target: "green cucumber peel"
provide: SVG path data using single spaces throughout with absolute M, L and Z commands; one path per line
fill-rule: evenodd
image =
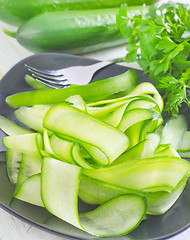
M 25 75 L 25 80 L 27 84 L 31 87 L 36 90 L 51 90 L 52 88 L 47 86 L 42 83 L 39 82 L 34 78 L 29 75 Z
M 56 0 L 58 1 L 51 0 L 47 2 L 46 0 L 42 0 L 39 2 L 33 2 L 33 0 L 29 0 L 25 3 L 18 0 L 11 0 L 7 1 L 1 0 L 1 12 L 0 19 L 4 22 L 12 25 L 19 26 L 25 23 L 26 21 L 35 16 L 41 14 L 45 12 L 63 11 L 80 10 L 84 11 L 87 10 L 113 8 L 120 7 L 121 4 L 125 3 L 133 9 L 135 14 L 143 12 L 140 5 L 146 4 L 147 5 L 152 5 L 158 1 L 156 0 L 143 0 L 140 2 L 137 0 L 134 1 L 130 0 L 119 0 L 115 1 L 115 0 L 108 1 L 102 0 L 98 1 L 94 0 L 89 1 L 87 0 L 68 0 L 63 2 L 62 0 Z
M 99 100 L 118 92 L 123 91 L 127 89 L 130 90 L 136 85 L 137 81 L 137 74 L 134 70 L 130 70 L 120 75 L 99 81 L 92 82 L 87 85 L 83 85 L 81 86 L 77 85 L 71 86 L 68 88 L 49 90 L 38 91 L 34 91 L 18 93 L 11 95 L 6 98 L 6 102 L 12 107 L 30 106 L 34 105 L 45 104 L 53 104 L 62 103 L 69 97 L 75 95 L 80 95 L 86 102 L 90 102 Z

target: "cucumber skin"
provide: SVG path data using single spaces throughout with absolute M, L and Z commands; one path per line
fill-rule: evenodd
M 138 78 L 136 71 L 132 69 L 120 75 L 99 81 L 95 81 L 83 86 L 75 85 L 66 88 L 50 90 L 43 90 L 24 92 L 18 93 L 11 95 L 6 98 L 6 102 L 12 107 L 30 106 L 34 105 L 63 103 L 68 97 L 75 95 L 80 95 L 84 100 L 86 102 L 98 101 L 115 93 L 122 91 L 130 90 L 137 84 Z
M 63 52 L 75 54 L 83 53 L 104 48 L 122 44 L 126 41 L 122 36 L 120 32 L 116 26 L 116 15 L 120 9 L 101 9 L 97 10 L 77 11 L 73 11 L 65 12 L 61 11 L 51 12 L 47 12 L 39 15 L 31 19 L 24 24 L 18 29 L 17 34 L 17 39 L 20 44 L 28 49 L 33 52 L 46 52 L 50 51 L 57 52 Z
M 0 0 L 0 20 L 1 20 L 10 24 L 16 25 L 18 26 L 24 23 L 25 21 L 34 16 L 47 11 L 72 10 L 81 10 L 105 8 L 119 7 L 123 3 L 127 3 L 128 6 L 147 4 L 147 5 L 152 4 L 159 0 L 89 0 L 47 0 L 22 0 L 24 1 L 18 0 Z
M 119 12 L 119 8 L 111 8 L 107 9 L 100 9 L 81 11 L 83 10 L 73 11 L 60 11 L 43 13 L 29 20 L 18 29 L 16 38 L 20 44 L 31 51 L 36 53 L 43 52 L 62 52 L 75 54 L 79 54 L 93 51 L 115 46 L 126 43 L 126 39 L 121 34 L 116 25 L 116 16 Z M 142 7 L 128 7 L 128 11 L 132 14 L 141 12 Z

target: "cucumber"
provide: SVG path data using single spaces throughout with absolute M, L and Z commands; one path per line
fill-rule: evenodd
M 99 205 L 100 205 L 110 200 L 111 199 L 121 195 L 128 194 L 135 194 L 142 195 L 146 196 L 140 191 L 136 191 L 131 189 L 127 189 L 116 186 L 109 184 L 106 183 L 102 181 L 88 177 L 82 174 L 80 178 L 79 192 L 79 196 L 81 200 L 88 204 Z
M 43 124 L 43 119 L 47 111 L 51 106 L 49 105 L 35 105 L 37 106 L 28 107 L 24 107 L 20 108 L 15 111 L 15 115 L 18 120 L 26 126 L 36 131 L 43 133 L 44 129 Z
M 127 94 L 124 95 L 126 96 L 116 98 L 106 99 L 95 102 L 95 99 L 93 103 L 88 103 L 87 106 L 99 106 L 118 102 L 125 101 L 125 100 L 133 98 L 132 100 L 134 100 L 140 96 L 142 98 L 144 97 L 145 99 L 149 98 L 149 99 L 157 104 L 158 109 L 162 112 L 164 105 L 163 99 L 157 90 L 154 85 L 148 82 L 144 82 L 140 84 L 139 84 L 135 87 Z
M 190 158 L 190 131 L 186 131 L 183 136 L 182 140 L 180 142 L 177 150 L 179 154 L 182 158 Z
M 31 87 L 37 90 L 51 90 L 52 88 L 45 85 L 44 84 L 37 81 L 32 77 L 29 75 L 25 75 L 25 82 Z
M 80 171 L 81 171 L 80 167 L 62 162 L 63 161 L 56 160 L 52 158 L 44 158 L 42 166 L 42 200 L 47 210 L 58 217 L 66 221 L 71 223 L 75 226 L 81 228 L 78 221 L 77 202 L 77 195 L 79 180 Z M 67 204 L 64 204 L 66 200 Z
M 151 133 L 146 136 L 146 140 L 144 146 L 143 153 L 142 151 L 141 158 L 143 158 L 154 157 L 155 155 L 154 153 L 156 148 L 157 148 L 160 142 L 160 136 L 154 133 Z M 166 154 L 165 156 L 167 156 Z
M 116 25 L 116 16 L 119 12 L 119 8 L 109 8 L 105 9 L 84 10 L 68 11 L 64 11 L 46 12 L 36 16 L 20 26 L 15 37 L 21 45 L 33 52 L 62 52 L 75 54 L 79 54 L 107 48 L 123 44 L 127 41 L 122 35 Z M 137 6 L 139 7 L 128 7 L 129 14 L 139 14 L 144 7 Z
M 125 111 L 126 106 L 123 105 L 130 104 L 128 103 L 134 99 L 130 98 L 128 99 L 123 100 L 125 101 L 114 102 L 110 104 L 106 104 L 103 106 L 96 106 L 96 103 L 89 103 L 87 107 L 87 112 L 92 115 L 98 118 L 98 119 L 102 119 L 106 121 L 107 116 L 109 119 L 109 114 L 111 113 L 115 114 L 113 113 L 120 108 L 123 108 L 123 106 Z M 123 110 L 121 113 L 122 114 Z M 92 105 L 94 106 L 91 106 Z
M 176 157 L 180 158 L 180 156 L 177 151 L 176 151 L 172 145 L 167 145 L 169 144 L 164 145 L 160 144 L 155 151 L 154 154 L 155 157 L 161 156 Z
M 157 0 L 121 0 L 97 0 L 99 1 L 93 0 L 50 0 L 40 0 L 36 1 L 30 0 L 25 1 L 15 0 L 0 0 L 0 19 L 10 24 L 17 25 L 19 25 L 23 23 L 30 18 L 34 16 L 43 12 L 59 10 L 82 10 L 100 8 L 107 8 L 118 7 L 123 3 L 127 3 L 128 6 L 132 5 L 152 4 L 156 2 Z
M 173 189 L 170 193 L 162 191 L 153 193 L 147 193 L 147 214 L 156 215 L 160 215 L 166 212 L 176 201 L 179 197 L 183 190 L 186 184 L 187 183 L 182 181 L 177 185 L 175 189 Z
M 124 114 L 120 122 L 117 127 L 119 129 L 124 132 L 125 131 L 130 127 L 135 124 L 139 122 L 144 121 L 150 119 L 162 119 L 162 116 L 157 112 L 153 110 L 148 109 L 136 108 L 128 111 Z
M 41 173 L 42 159 L 42 158 L 27 154 L 22 154 L 22 157 L 19 171 L 18 178 L 16 185 L 15 194 L 16 194 L 18 190 L 24 181 L 33 175 Z
M 184 134 L 184 135 L 180 143 L 179 142 L 178 151 L 182 152 L 186 152 L 190 151 L 190 131 L 186 131 Z
M 73 160 L 76 164 L 76 165 L 80 166 L 84 168 L 88 168 L 90 169 L 92 168 L 91 164 L 87 163 L 89 162 L 85 160 L 80 153 L 79 146 L 76 144 L 75 143 L 72 147 L 72 152 L 71 152 L 73 159 Z
M 175 118 L 168 120 L 164 127 L 162 131 L 161 140 L 161 144 L 170 144 L 176 149 L 178 149 L 178 147 L 183 138 L 184 135 L 187 129 L 187 122 L 184 116 L 182 115 L 180 115 L 176 118 Z
M 110 161 L 109 157 L 105 154 L 106 153 L 97 147 L 87 143 L 81 143 L 82 146 L 89 155 L 94 161 L 95 162 L 100 166 L 104 166 L 109 164 L 110 162 Z
M 87 108 L 85 103 L 83 99 L 80 95 L 76 95 L 72 96 L 66 99 L 66 102 L 70 103 L 75 107 L 84 111 L 87 112 Z
M 42 157 L 41 156 L 41 149 L 43 148 L 42 137 L 39 133 L 34 133 L 32 134 L 16 135 L 4 137 L 3 139 L 3 143 L 9 150 L 8 149 L 7 163 L 8 163 L 7 167 L 9 171 L 10 181 L 16 182 L 16 188 L 15 193 L 19 189 L 20 185 L 30 176 L 41 172 Z M 19 154 L 16 154 L 16 152 L 22 153 L 21 164 L 20 161 Z M 13 152 L 14 153 L 13 157 L 15 158 L 10 159 L 10 152 L 12 157 Z M 19 173 L 18 171 L 19 168 Z
M 40 151 L 43 147 L 42 138 L 41 134 L 37 133 L 31 133 L 33 134 L 15 135 L 11 136 L 7 136 L 3 138 L 3 143 L 5 147 L 12 149 L 19 152 L 32 155 L 40 158 L 41 156 Z
M 74 164 L 74 163 L 71 152 L 72 152 L 73 143 L 62 139 L 58 137 L 54 134 L 52 134 L 52 136 L 50 138 L 50 145 L 55 154 L 60 158 L 58 159 L 65 161 L 69 163 Z
M 150 98 L 146 99 L 146 97 L 143 97 L 139 99 L 133 99 L 135 100 L 131 101 L 127 107 L 127 111 L 128 111 L 135 108 L 151 109 L 156 109 L 154 110 L 159 111 L 158 105 L 157 105 L 155 101 L 151 100 Z
M 143 140 L 145 141 L 142 141 L 137 144 L 128 150 L 126 151 L 117 158 L 110 166 L 111 168 L 111 166 L 115 166 L 115 165 L 123 163 L 127 161 L 141 159 L 142 157 L 141 158 L 145 145 L 145 144 L 147 140 Z
M 190 151 L 182 152 L 179 151 L 179 153 L 180 157 L 185 158 L 190 158 Z
M 12 107 L 30 106 L 34 105 L 63 103 L 68 97 L 75 95 L 80 95 L 84 100 L 86 102 L 98 101 L 121 91 L 132 90 L 135 86 L 137 84 L 138 78 L 137 74 L 135 70 L 128 70 L 122 74 L 112 77 L 98 81 L 92 82 L 87 85 L 78 86 L 76 85 L 68 87 L 70 88 L 57 89 L 53 90 L 35 91 L 24 92 L 15 94 L 10 96 L 6 98 L 6 102 Z
M 112 102 L 103 101 L 99 102 L 95 103 L 89 103 L 87 107 L 87 112 L 92 115 L 114 126 L 117 126 L 121 119 L 124 113 L 125 112 L 131 110 L 135 108 L 152 109 L 157 111 L 159 112 L 160 111 L 158 106 L 154 100 L 149 97 L 149 95 L 143 95 L 139 96 L 135 96 L 126 98 L 125 96 L 124 100 L 122 97 L 119 102 L 116 97 L 116 99 L 111 99 L 110 101 Z M 99 103 L 100 103 L 101 106 L 99 106 Z
M 190 175 L 190 162 L 180 158 L 178 153 L 170 143 L 160 144 L 160 139 L 168 132 L 177 139 L 176 149 L 188 151 L 190 135 L 185 133 L 186 123 L 183 117 L 170 120 L 168 124 L 156 131 L 163 120 L 161 114 L 163 103 L 162 98 L 151 83 L 145 83 L 137 86 L 124 97 L 104 99 L 100 101 L 86 103 L 81 96 L 75 94 L 71 97 L 60 96 L 63 103 L 47 107 L 42 105 L 17 110 L 20 115 L 20 120 L 31 126 L 35 123 L 43 133 L 43 139 L 41 133 L 22 134 L 23 130 L 3 118 L 6 126 L 5 130 L 11 134 L 3 139 L 4 145 L 8 147 L 8 151 L 19 151 L 22 155 L 21 166 L 18 163 L 19 175 L 17 169 L 18 157 L 10 155 L 8 160 L 12 168 L 10 172 L 16 185 L 14 197 L 38 206 L 44 207 L 57 217 L 97 237 L 105 237 L 126 234 L 138 226 L 141 221 L 145 219 L 146 213 L 156 215 L 165 213 L 175 202 L 181 194 Z M 91 93 L 88 86 L 70 86 L 71 91 L 79 89 L 87 98 L 94 94 L 102 97 L 101 87 L 110 87 L 106 79 L 106 85 L 93 85 Z M 78 203 L 78 196 L 86 203 L 100 205 L 93 211 L 79 214 Z M 105 89 L 106 93 L 114 91 L 112 84 L 111 89 Z M 53 100 L 52 90 L 40 92 L 48 92 Z M 123 79 L 128 76 L 129 72 L 118 79 Z M 114 78 L 115 82 L 117 87 L 117 78 Z M 175 129 L 177 120 L 177 132 Z M 158 135 L 158 131 L 163 133 Z M 46 96 L 42 94 L 41 98 Z
M 41 150 L 42 156 L 46 155 L 48 156 L 52 156 L 57 159 L 60 159 L 60 157 L 56 155 L 52 148 L 50 144 L 50 138 L 48 134 L 48 132 L 45 128 L 43 135 L 43 144 L 44 142 L 43 146 L 44 144 L 43 150 Z
M 90 212 L 80 214 L 80 220 L 82 225 L 86 231 L 90 233 L 94 233 L 94 235 L 102 237 L 111 236 L 124 235 L 129 233 L 139 225 L 141 221 L 145 219 L 146 209 L 146 199 L 138 195 L 131 194 L 121 195 L 108 201 L 100 206 L 94 210 Z
M 124 103 L 126 104 L 123 104 L 117 108 L 115 109 L 116 110 L 107 114 L 106 115 L 105 117 L 101 118 L 100 119 L 111 125 L 115 127 L 117 127 L 121 120 L 128 104 L 129 103 Z
M 114 236 L 120 234 L 125 234 L 129 232 L 139 225 L 140 222 L 144 219 L 146 211 L 146 199 L 138 195 L 124 195 L 114 198 L 90 212 L 79 214 L 78 211 L 78 190 L 79 186 L 81 169 L 74 165 L 69 164 L 50 158 L 45 158 L 43 162 L 42 171 L 42 200 L 47 210 L 56 216 L 69 223 L 79 228 L 99 237 Z
M 93 146 L 91 147 L 96 147 L 105 154 L 106 158 L 99 158 L 99 155 L 93 154 L 94 159 L 99 163 L 103 165 L 107 165 L 114 161 L 118 156 L 128 148 L 128 139 L 126 135 L 117 129 L 107 124 L 100 121 L 88 114 L 78 109 L 68 105 L 64 104 L 55 105 L 49 109 L 44 118 L 44 127 L 51 131 L 65 135 L 73 139 L 74 141 L 85 144 L 85 150 L 86 148 L 86 144 Z M 91 154 L 95 150 L 91 148 Z
M 145 83 L 142 83 L 136 86 L 136 89 L 135 87 L 128 96 L 144 95 L 149 96 L 149 98 L 153 100 L 158 106 L 160 110 L 161 113 L 163 109 L 163 108 L 164 105 L 163 100 L 161 96 L 157 90 L 154 85 L 148 82 L 143 82 Z M 150 96 L 153 95 L 153 97 Z M 151 95 L 148 95 L 149 94 Z
M 96 169 L 83 169 L 82 172 L 84 175 L 104 182 L 110 184 L 124 188 L 143 191 L 147 192 L 165 191 L 169 192 L 173 190 L 182 179 L 187 179 L 190 174 L 190 163 L 187 161 L 179 158 L 171 157 L 154 157 L 144 159 L 127 161 L 123 163 L 111 167 Z
M 134 124 L 125 131 L 125 133 L 128 137 L 130 142 L 129 148 L 131 148 L 138 144 L 140 141 L 141 143 L 140 136 L 140 135 L 142 131 L 144 125 L 144 121 L 139 121 L 141 122 L 138 122 Z
M 147 201 L 147 214 L 156 215 L 160 215 L 166 212 L 175 202 L 178 198 L 182 192 L 186 184 L 184 181 L 180 182 L 176 187 L 175 189 L 170 192 L 161 191 L 153 192 L 147 192 L 147 193 L 140 191 L 135 191 L 131 189 L 127 189 L 121 188 L 120 187 L 105 183 L 105 182 L 90 178 L 84 175 L 81 175 L 79 189 L 79 196 L 85 203 L 90 204 L 96 205 L 97 204 L 99 205 L 104 203 L 115 197 L 126 194 L 138 194 L 138 195 L 146 197 Z
M 44 207 L 43 203 L 41 199 L 41 174 L 35 174 L 26 179 L 22 184 L 17 192 L 15 193 L 14 198 L 16 198 L 23 201 L 39 206 Z
M 0 129 L 8 135 L 19 135 L 32 133 L 32 132 L 21 127 L 12 121 L 0 115 Z
M 12 184 L 16 184 L 17 183 L 18 175 L 20 167 L 22 156 L 23 155 L 19 152 L 11 149 L 7 149 L 6 154 L 6 160 L 7 170 L 7 174 L 9 179 Z

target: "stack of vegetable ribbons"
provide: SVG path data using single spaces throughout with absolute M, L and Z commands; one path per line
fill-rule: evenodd
M 147 81 L 136 86 L 137 78 L 136 70 L 130 70 L 120 75 L 99 81 L 92 82 L 87 85 L 79 86 L 74 85 L 69 88 L 50 90 L 23 92 L 8 96 L 6 100 L 11 107 L 19 107 L 15 112 L 16 118 L 30 130 L 21 127 L 0 115 L 0 127 L 8 136 L 3 138 L 4 145 L 7 149 L 7 172 L 11 183 L 16 185 L 14 197 L 23 201 L 46 208 L 50 212 L 59 218 L 87 232 L 100 237 L 120 235 L 128 233 L 138 226 L 142 220 L 146 220 L 146 214 L 160 215 L 166 212 L 175 202 L 182 193 L 190 174 L 190 163 L 179 156 L 190 154 L 189 142 L 190 136 L 186 121 L 182 115 L 175 119 L 170 119 L 164 126 L 162 116 L 163 100 L 154 86 Z M 100 205 L 93 211 L 81 213 L 78 207 L 78 196 L 84 203 Z

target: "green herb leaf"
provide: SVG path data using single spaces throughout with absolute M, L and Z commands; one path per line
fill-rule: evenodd
M 187 92 L 190 87 L 190 78 L 189 74 L 190 62 L 190 5 L 171 2 L 158 7 L 152 6 L 146 11 L 129 16 L 126 5 L 121 7 L 120 12 L 117 18 L 118 22 L 118 27 L 124 36 L 128 38 L 128 42 L 126 60 L 128 62 L 133 61 L 137 61 L 144 71 L 149 74 L 150 78 L 155 81 L 157 87 L 163 94 L 166 101 L 165 110 L 169 112 L 172 116 L 176 116 L 178 114 L 179 110 L 183 103 L 189 104 L 189 95 Z
M 189 92 L 188 94 L 190 87 L 190 68 L 181 74 L 181 75 L 178 79 L 173 77 L 174 76 L 169 75 L 165 77 L 161 78 L 157 86 L 160 90 L 164 91 L 164 97 L 167 101 L 165 107 L 165 111 L 169 111 L 172 116 L 175 117 L 178 115 L 179 111 L 179 109 L 182 105 L 182 103 L 187 103 L 185 104 L 190 105 Z

